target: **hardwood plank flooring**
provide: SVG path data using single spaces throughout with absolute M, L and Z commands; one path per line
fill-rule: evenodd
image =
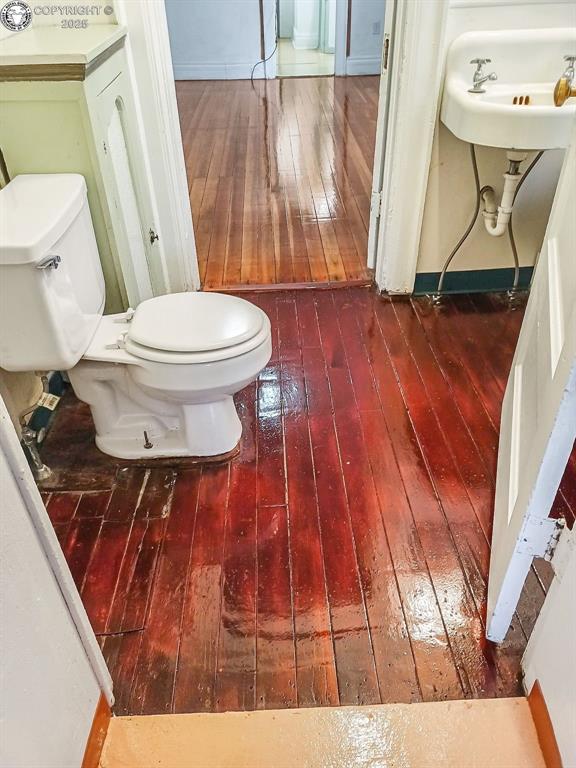
M 244 430 L 237 455 L 223 464 L 197 464 L 184 460 L 143 466 L 102 456 L 91 467 L 92 453 L 72 450 L 91 428 L 88 408 L 68 394 L 43 447 L 43 457 L 55 470 L 56 484 L 42 490 L 45 503 L 114 679 L 117 714 L 216 711 L 514 696 L 521 694 L 520 659 L 551 580 L 549 564 L 535 560 L 505 644 L 496 647 L 483 638 L 500 406 L 524 308 L 512 310 L 496 296 L 450 298 L 436 309 L 424 298 L 390 299 L 364 287 L 338 290 L 258 292 L 247 296 L 269 313 L 273 332 L 273 356 L 257 381 L 243 390 L 236 400 Z M 552 512 L 573 524 L 576 507 L 576 453 L 572 454 Z
M 248 81 L 177 81 L 176 86 L 201 280 L 205 290 L 227 288 L 242 285 L 371 282 L 371 272 L 367 268 L 367 240 L 379 83 L 378 76 L 343 78 L 300 78 Z

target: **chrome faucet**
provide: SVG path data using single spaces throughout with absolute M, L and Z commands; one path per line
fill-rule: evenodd
M 567 63 L 566 69 L 555 85 L 554 94 L 554 102 L 556 106 L 560 107 L 570 98 L 576 96 L 576 80 L 575 69 L 576 55 L 565 55 L 564 59 Z
M 488 74 L 484 74 L 483 68 L 486 63 L 491 63 L 491 59 L 487 58 L 476 58 L 470 61 L 471 64 L 476 64 L 476 70 L 473 75 L 473 87 L 468 90 L 468 92 L 473 93 L 480 94 L 485 92 L 485 89 L 481 87 L 485 82 L 497 80 L 497 75 L 494 71 Z

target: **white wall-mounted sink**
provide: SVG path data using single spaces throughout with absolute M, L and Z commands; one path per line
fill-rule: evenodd
M 441 120 L 458 138 L 471 143 L 508 149 L 539 150 L 567 147 L 570 142 L 571 129 L 576 116 L 576 98 L 571 98 L 561 107 L 555 107 L 553 99 L 554 85 L 565 69 L 564 55 L 576 54 L 576 29 L 540 29 L 531 30 L 477 31 L 463 34 L 454 40 L 448 51 L 441 115 Z M 495 72 L 498 80 L 484 83 L 485 93 L 469 93 L 475 68 L 469 61 L 476 58 L 492 59 L 485 67 L 485 73 Z

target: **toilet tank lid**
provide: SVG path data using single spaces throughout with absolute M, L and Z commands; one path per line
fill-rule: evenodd
M 41 260 L 65 232 L 81 210 L 87 195 L 85 178 L 78 174 L 24 174 L 16 177 L 0 191 L 0 265 L 33 263 Z

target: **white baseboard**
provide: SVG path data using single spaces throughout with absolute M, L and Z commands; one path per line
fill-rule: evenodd
M 346 65 L 346 75 L 375 75 L 380 74 L 381 62 L 380 57 L 348 57 Z
M 175 80 L 216 80 L 239 79 L 250 79 L 255 62 L 240 62 L 238 63 L 186 63 L 174 64 L 173 68 Z M 276 68 L 274 60 L 267 62 L 267 70 L 268 78 L 273 78 L 276 74 Z M 254 79 L 262 79 L 264 76 L 264 67 L 261 63 L 256 69 L 254 73 Z
M 174 63 L 174 80 L 217 80 L 240 79 L 250 79 L 254 62 L 222 63 L 195 63 Z M 350 76 L 359 75 L 372 75 L 380 74 L 381 61 L 379 57 L 353 57 L 347 59 L 346 68 L 346 74 Z M 267 61 L 267 72 L 268 78 L 274 78 L 276 74 L 276 60 Z M 262 79 L 264 75 L 264 67 L 260 63 L 254 74 L 254 79 Z

